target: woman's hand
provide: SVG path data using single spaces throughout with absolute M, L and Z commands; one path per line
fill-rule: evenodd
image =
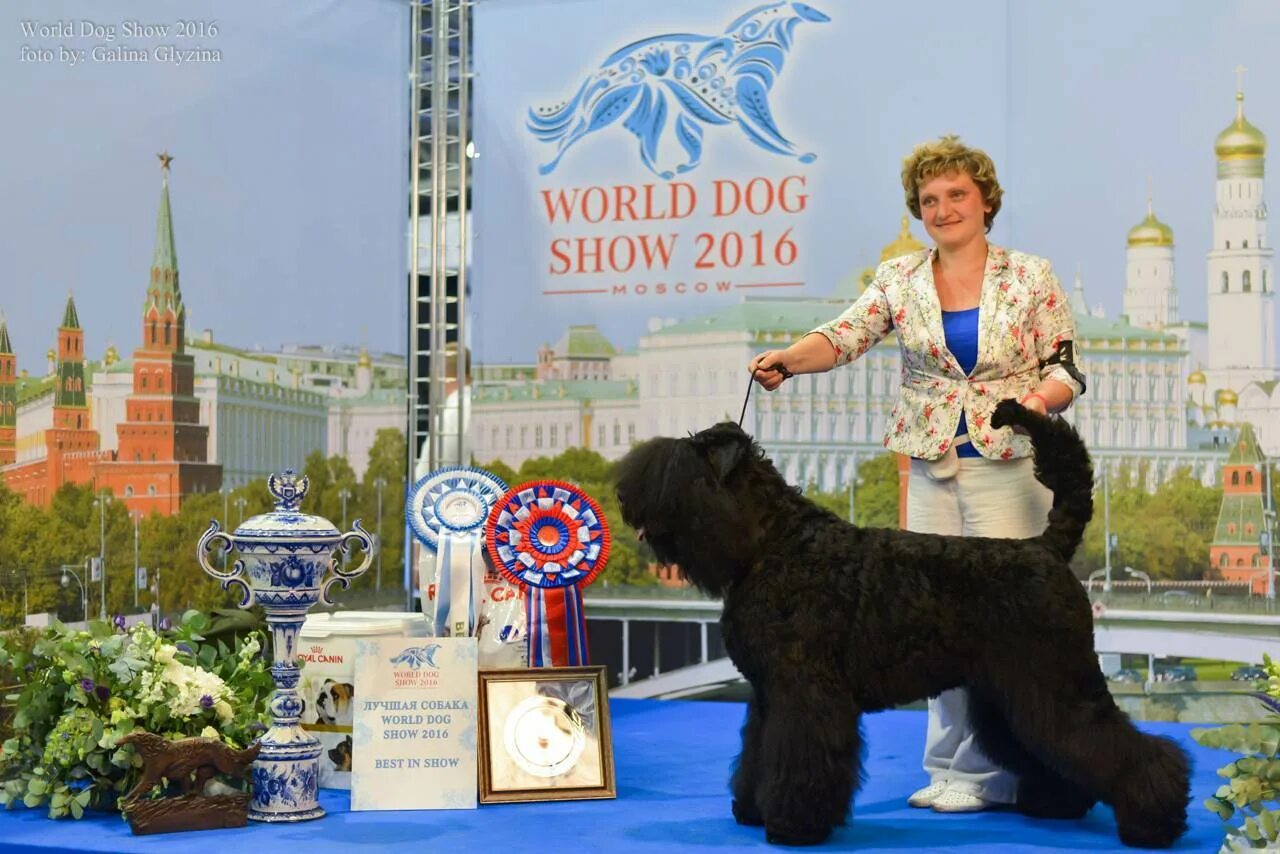
M 1044 397 L 1038 393 L 1034 392 L 1030 392 L 1019 400 L 1019 404 L 1028 410 L 1043 416 L 1047 415 L 1047 407 Z M 1022 425 L 1013 425 L 1011 429 L 1018 435 L 1028 435 L 1028 431 Z
M 1037 393 L 1033 392 L 1024 396 L 1019 402 L 1023 407 L 1040 415 L 1047 415 L 1047 405 L 1044 397 Z
M 783 381 L 793 375 L 786 365 L 785 360 L 786 350 L 768 350 L 759 354 L 749 362 L 748 368 L 752 375 L 753 379 L 768 391 L 772 391 L 779 387 Z

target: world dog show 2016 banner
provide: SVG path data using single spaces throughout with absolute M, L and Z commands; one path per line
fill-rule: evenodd
M 877 248 L 896 233 L 903 203 L 896 185 L 898 164 L 913 141 L 979 122 L 1000 142 L 1004 127 L 1001 108 L 982 103 L 963 111 L 942 104 L 928 122 L 912 116 L 907 104 L 896 104 L 891 130 L 877 129 L 873 141 L 860 123 L 878 102 L 861 83 L 876 57 L 848 49 L 867 40 L 856 28 L 855 5 L 840 3 L 657 0 L 651 3 L 488 0 L 475 6 L 475 139 L 478 156 L 474 170 L 473 351 L 479 363 L 533 363 L 540 345 L 558 340 L 570 325 L 593 324 L 617 350 L 631 350 L 654 324 L 706 314 L 746 298 L 828 296 L 837 282 L 874 259 L 854 247 Z M 1003 79 L 990 37 L 976 34 L 981 73 Z M 884 26 L 908 25 L 889 14 Z M 852 243 L 857 232 L 871 239 Z
M 495 3 L 476 6 L 477 67 L 485 70 L 476 84 L 476 138 L 481 157 L 475 179 L 477 297 L 482 318 L 476 341 L 486 359 L 529 361 L 543 339 L 559 337 L 563 323 L 591 322 L 634 343 L 639 317 L 696 302 L 704 308 L 748 292 L 785 293 L 804 288 L 812 237 L 807 224 L 814 153 L 810 130 L 795 126 L 793 54 L 809 48 L 831 18 L 823 11 L 800 3 L 746 4 L 651 4 Z M 507 47 L 531 32 L 575 34 L 553 47 L 543 38 L 530 61 L 514 56 Z M 517 308 L 518 324 L 505 324 L 487 309 Z

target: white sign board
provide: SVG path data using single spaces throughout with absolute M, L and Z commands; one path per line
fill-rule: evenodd
M 353 810 L 470 809 L 477 807 L 477 648 L 475 638 L 382 638 L 358 640 L 355 679 L 356 710 L 354 715 L 351 788 Z

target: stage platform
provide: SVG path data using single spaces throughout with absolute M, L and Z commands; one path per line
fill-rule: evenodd
M 116 814 L 75 821 L 50 821 L 39 811 L 19 809 L 0 814 L 0 851 L 80 852 L 229 851 L 343 852 L 347 854 L 388 849 L 445 851 L 652 852 L 768 849 L 762 829 L 739 827 L 731 818 L 727 782 L 745 707 L 736 703 L 633 700 L 611 701 L 618 790 L 618 800 L 482 806 L 475 811 L 350 813 L 347 792 L 323 790 L 321 801 L 330 814 L 322 820 L 287 826 L 252 824 L 245 829 L 135 837 Z M 919 764 L 925 732 L 925 713 L 903 711 L 867 716 L 865 726 L 869 749 L 866 785 L 859 795 L 852 820 L 818 850 L 979 852 L 1126 851 L 1117 838 L 1111 809 L 1099 806 L 1079 822 L 1033 821 L 1007 811 L 953 816 L 908 808 L 904 799 L 925 780 Z M 1220 783 L 1214 771 L 1235 755 L 1201 748 L 1190 739 L 1188 724 L 1141 724 L 1146 731 L 1174 736 L 1192 753 L 1195 765 L 1193 798 L 1189 808 L 1191 829 L 1174 851 L 1216 852 L 1223 834 L 1222 825 L 1201 803 Z

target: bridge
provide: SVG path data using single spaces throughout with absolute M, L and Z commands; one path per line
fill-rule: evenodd
M 619 685 L 611 691 L 611 696 L 674 698 L 702 693 L 738 682 L 741 678 L 733 664 L 719 653 L 718 622 L 722 604 L 686 589 L 614 588 L 588 594 L 585 607 L 591 621 L 615 621 L 621 630 L 621 664 Z M 1217 600 L 1194 597 L 1172 601 L 1160 596 L 1120 595 L 1094 595 L 1095 647 L 1100 655 L 1127 653 L 1146 654 L 1151 660 L 1176 656 L 1260 663 L 1264 653 L 1280 661 L 1280 609 L 1274 601 L 1252 597 L 1222 597 Z M 664 673 L 659 662 L 658 633 L 654 633 L 653 676 L 632 681 L 632 624 L 643 622 L 684 624 L 697 632 L 693 661 L 680 661 Z

